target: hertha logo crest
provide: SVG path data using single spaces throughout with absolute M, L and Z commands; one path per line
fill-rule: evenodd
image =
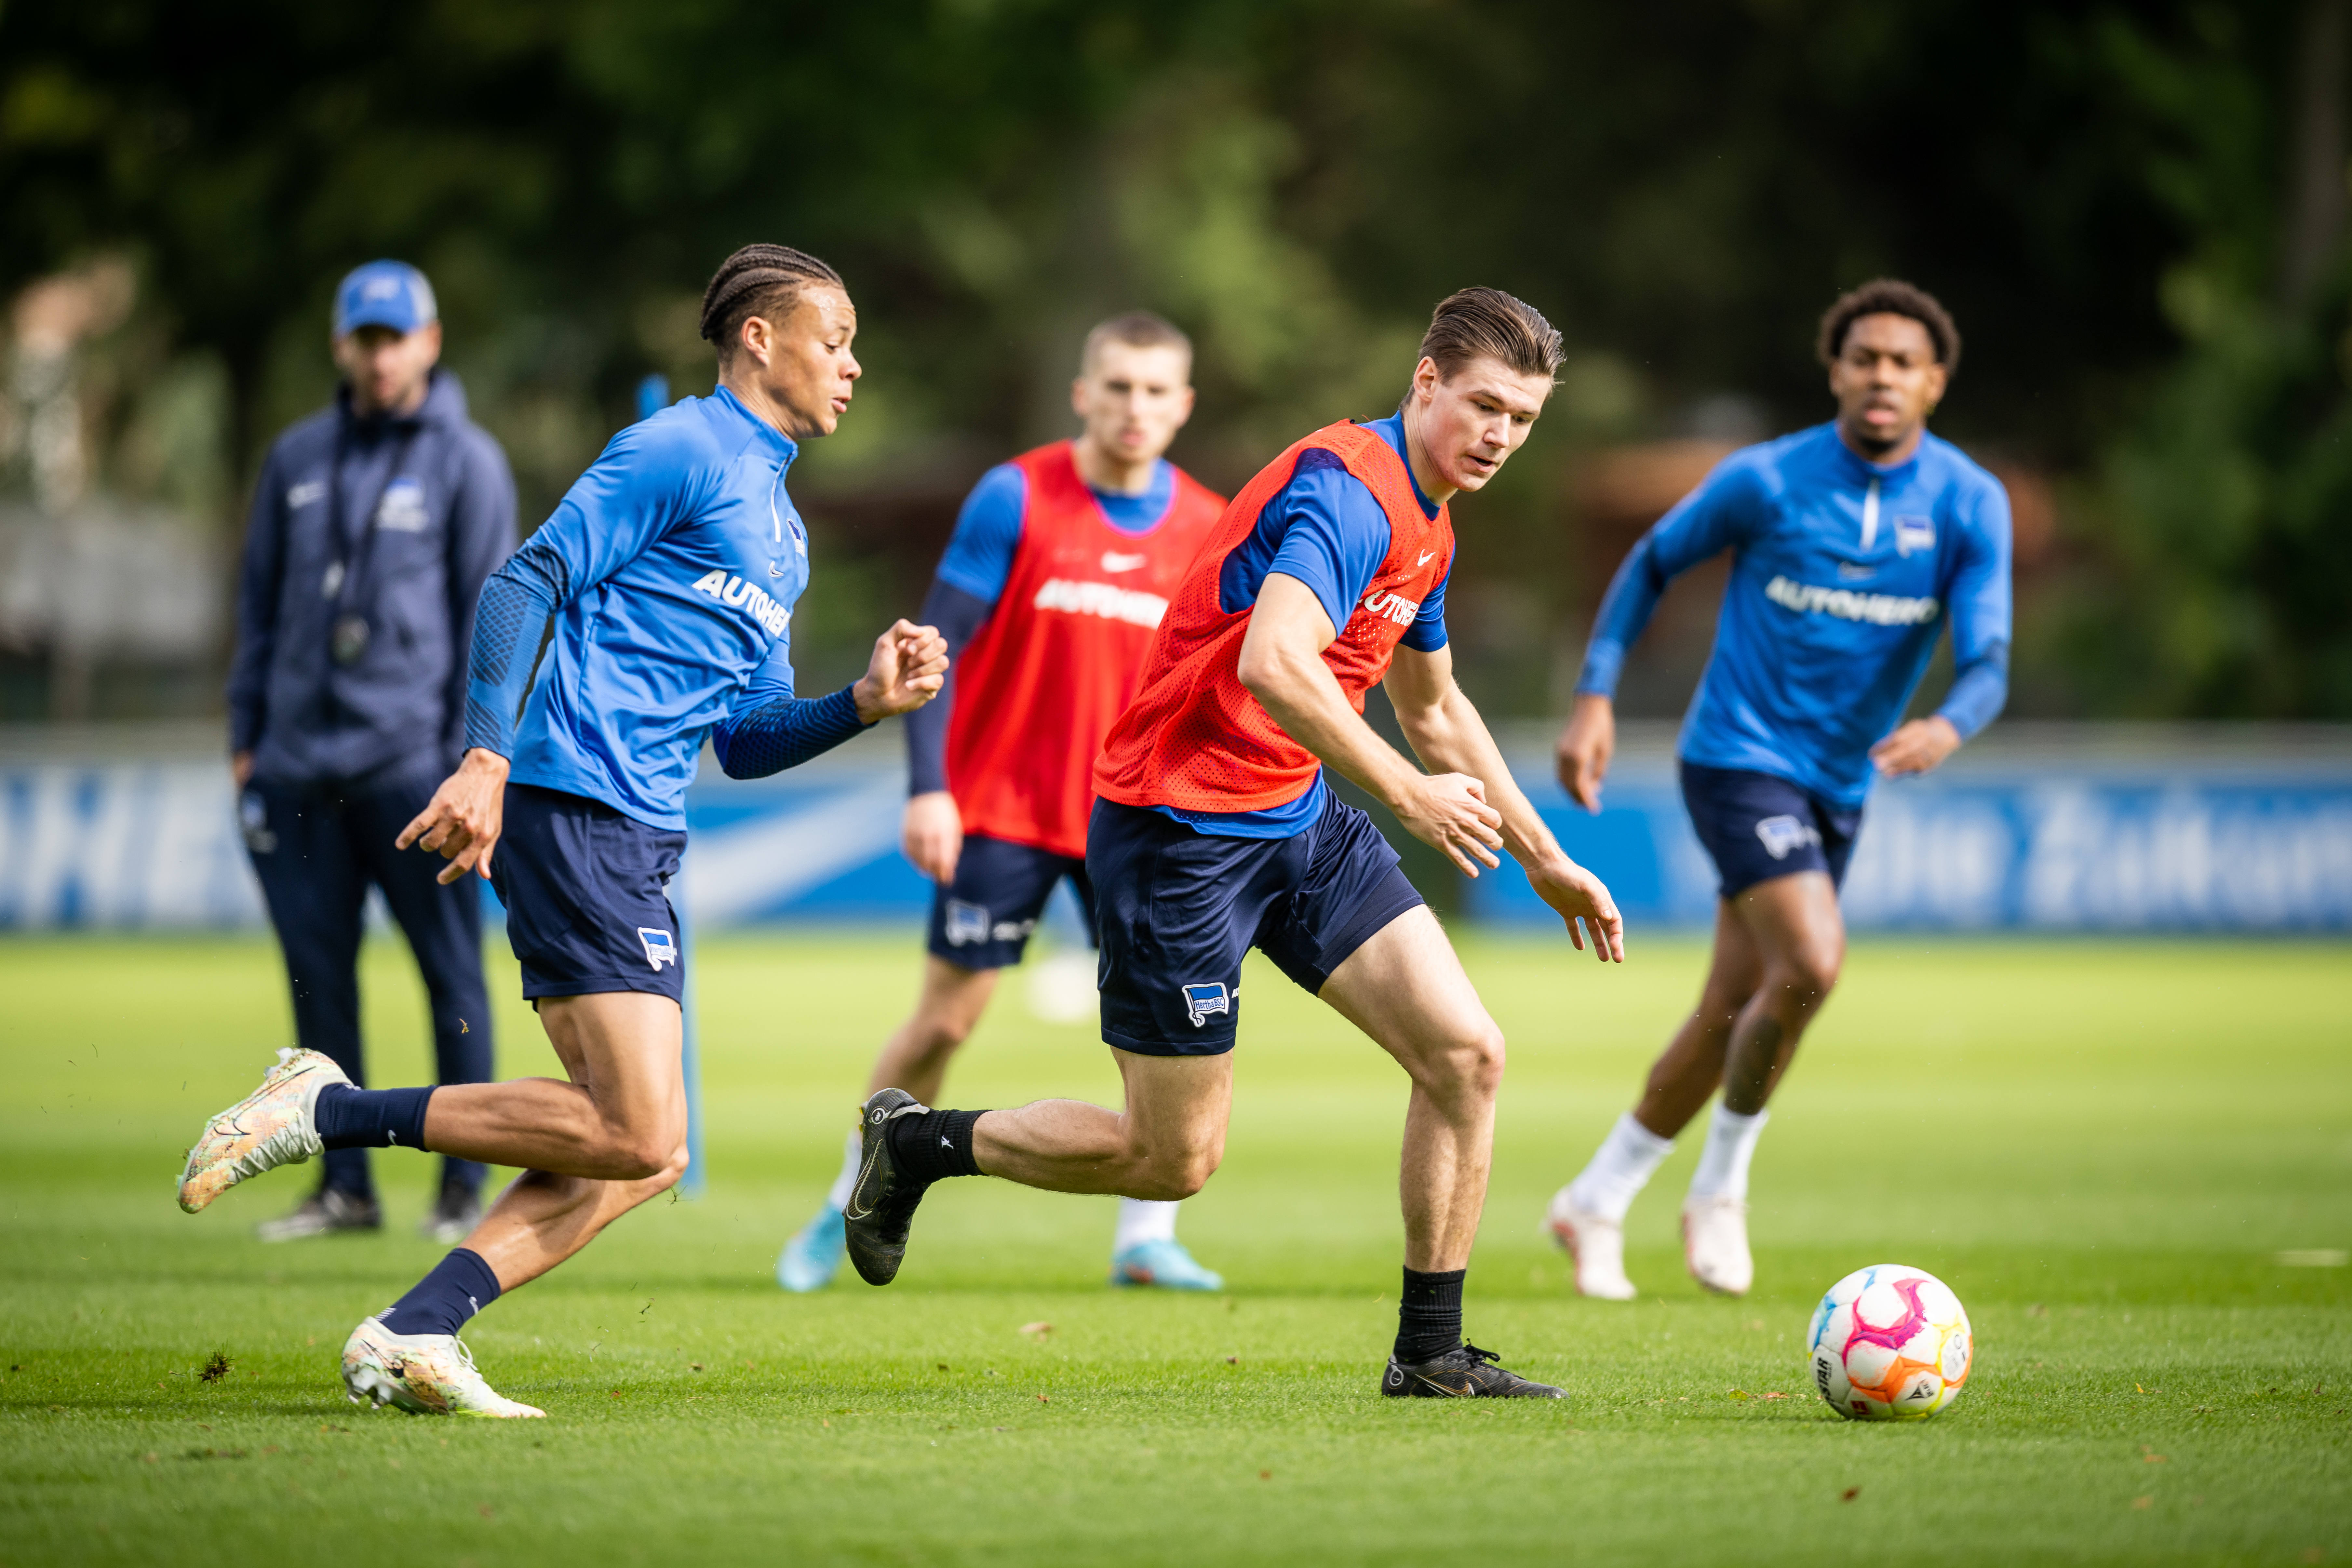
M 1762 819 L 1756 826 L 1756 832 L 1766 849 L 1775 860 L 1783 860 L 1795 850 L 1808 845 L 1819 846 L 1822 841 L 1819 830 L 1792 816 L 1781 815 Z
M 651 967 L 656 972 L 666 963 L 675 967 L 677 962 L 677 952 L 671 932 L 666 930 L 648 928 L 635 928 Z
M 957 946 L 988 942 L 990 934 L 990 912 L 984 905 L 951 899 L 945 905 L 944 933 L 949 943 Z
M 1197 1028 L 1204 1026 L 1207 1016 L 1212 1014 L 1231 1016 L 1231 996 L 1226 986 L 1221 983 L 1184 984 L 1181 989 L 1192 1023 Z

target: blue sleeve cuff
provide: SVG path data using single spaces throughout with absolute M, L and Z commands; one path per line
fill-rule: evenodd
M 803 764 L 868 728 L 857 716 L 851 687 L 819 699 L 779 698 L 732 720 L 713 733 L 713 747 L 726 775 L 739 779 L 763 777 Z
M 1424 653 L 1433 653 L 1445 647 L 1450 639 L 1444 618 L 1445 598 L 1454 563 L 1450 563 L 1446 574 L 1431 591 L 1417 611 L 1414 620 L 1402 640 L 1404 647 Z
M 1595 637 L 1589 645 L 1575 689 L 1577 694 L 1591 694 L 1613 698 L 1621 677 L 1625 653 L 1623 646 L 1612 639 Z
M 1963 741 L 1971 740 L 1997 717 L 2006 701 L 2009 645 L 2003 641 L 1990 645 L 1982 655 L 1960 668 L 1937 713 L 1952 724 Z
M 922 621 L 940 629 L 947 643 L 951 663 L 940 693 L 933 700 L 906 716 L 909 795 L 943 791 L 949 788 L 944 758 L 946 737 L 957 693 L 956 662 L 991 615 L 990 605 L 942 578 L 935 580 L 921 609 Z

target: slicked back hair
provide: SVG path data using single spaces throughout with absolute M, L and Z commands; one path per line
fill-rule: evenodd
M 778 324 L 793 311 L 803 288 L 814 283 L 845 288 L 839 274 L 827 263 L 791 247 L 756 243 L 738 249 L 720 265 L 705 290 L 700 321 L 700 336 L 715 344 L 721 361 L 730 358 L 739 343 L 742 323 L 755 315 Z
M 1895 314 L 1915 320 L 1927 331 L 1937 361 L 1948 374 L 1958 371 L 1962 340 L 1952 317 L 1934 296 L 1906 280 L 1883 278 L 1867 282 L 1840 297 L 1822 317 L 1815 350 L 1824 366 L 1834 364 L 1842 353 L 1847 335 L 1855 321 L 1873 314 Z
M 1450 380 L 1475 358 L 1491 357 L 1515 372 L 1550 379 L 1556 375 L 1565 352 L 1562 335 L 1532 306 L 1499 289 L 1472 286 L 1448 296 L 1438 303 L 1420 347 L 1421 356 L 1433 360 L 1444 378 Z
M 1101 348 L 1112 342 L 1138 348 L 1171 347 L 1181 351 L 1190 363 L 1194 350 L 1189 336 L 1166 320 L 1150 311 L 1134 310 L 1112 317 L 1096 325 L 1087 335 L 1081 357 L 1080 374 L 1091 374 Z

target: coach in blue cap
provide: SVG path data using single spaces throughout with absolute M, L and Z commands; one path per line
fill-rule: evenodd
M 471 421 L 458 380 L 436 367 L 443 341 L 433 289 L 418 269 L 383 259 L 352 270 L 335 292 L 331 352 L 344 377 L 333 405 L 289 427 L 270 447 L 254 498 L 240 576 L 237 644 L 229 682 L 230 746 L 244 834 L 286 957 L 299 1044 L 324 1053 L 363 1083 L 357 966 L 366 889 L 373 884 L 407 937 L 428 991 L 440 1083 L 482 1082 L 491 1077 L 492 1035 L 481 965 L 479 891 L 468 880 L 440 886 L 438 858 L 392 847 L 461 753 L 473 614 L 483 582 L 516 548 L 516 500 L 511 474 L 497 441 Z M 365 1149 L 326 1153 L 321 1187 L 291 1214 L 261 1226 L 264 1240 L 285 1240 L 382 1224 Z M 447 1245 L 463 1238 L 478 1215 L 482 1166 L 445 1159 L 439 1193 L 421 1229 Z

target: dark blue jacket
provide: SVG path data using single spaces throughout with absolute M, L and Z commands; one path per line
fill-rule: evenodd
M 357 419 L 344 388 L 333 405 L 289 427 L 270 447 L 254 498 L 238 590 L 238 639 L 228 686 L 231 750 L 255 752 L 257 775 L 289 782 L 352 779 L 402 762 L 451 767 L 462 751 L 472 617 L 484 581 L 516 548 L 516 497 L 510 471 L 496 439 L 468 419 L 464 392 L 453 374 L 436 370 L 418 412 L 404 419 Z M 363 654 L 346 667 L 331 657 L 332 626 L 344 613 L 363 616 L 371 630 Z M 337 561 L 360 563 L 341 604 L 327 592 Z M 330 482 L 341 488 L 341 544 L 331 537 Z M 370 507 L 378 510 L 372 542 L 361 544 Z

